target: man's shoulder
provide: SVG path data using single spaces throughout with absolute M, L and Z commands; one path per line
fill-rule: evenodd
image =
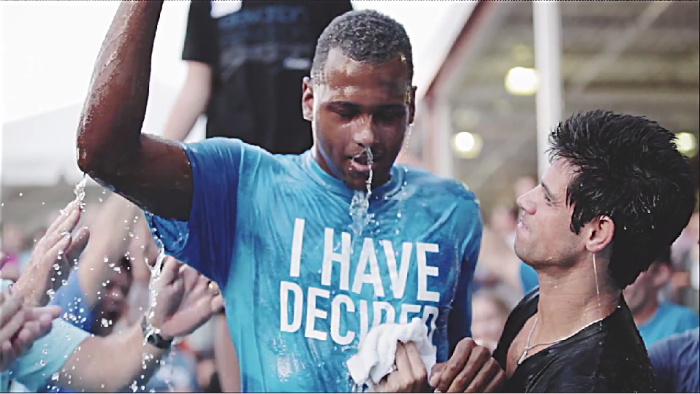
M 436 175 L 428 171 L 407 165 L 397 165 L 397 167 L 405 172 L 406 180 L 406 184 L 412 184 L 420 188 L 427 193 L 433 194 L 442 198 L 451 198 L 460 200 L 465 203 L 478 207 L 479 203 L 477 198 L 473 191 L 464 183 L 457 180 Z
M 560 354 L 555 372 L 550 375 L 547 391 L 556 392 L 653 392 L 655 387 L 654 372 L 646 354 L 630 345 L 625 349 L 618 348 L 613 350 L 604 340 L 598 343 L 598 350 L 591 341 L 577 342 L 577 349 L 570 348 Z M 602 337 L 592 338 L 599 342 Z

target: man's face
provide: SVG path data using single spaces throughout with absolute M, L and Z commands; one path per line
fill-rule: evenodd
M 104 289 L 104 297 L 102 309 L 103 313 L 107 315 L 116 315 L 116 320 L 123 313 L 127 303 L 127 298 L 129 290 L 133 281 L 131 274 L 124 267 L 116 267 Z
M 670 277 L 670 270 L 669 266 L 664 264 L 654 263 L 647 271 L 643 272 L 639 275 L 634 283 L 626 287 L 623 291 L 624 297 L 633 315 L 643 311 L 645 307 L 658 298 L 659 292 L 663 286 L 667 283 Z
M 370 170 L 366 148 L 370 148 L 373 158 L 373 185 L 381 185 L 389 180 L 391 168 L 401 148 L 407 127 L 413 122 L 414 108 L 414 89 L 409 86 L 406 61 L 400 56 L 386 64 L 374 65 L 356 61 L 346 56 L 338 49 L 332 49 L 329 53 L 320 81 L 305 80 L 302 104 L 305 119 L 312 121 L 315 144 L 314 148 L 317 160 L 324 170 L 342 180 L 351 189 L 360 190 L 365 189 Z
M 553 265 L 565 266 L 574 264 L 579 256 L 585 251 L 585 244 L 582 235 L 578 235 L 572 232 L 570 227 L 573 208 L 566 204 L 566 191 L 573 172 L 564 160 L 560 159 L 553 163 L 545 173 L 540 184 L 518 198 L 518 204 L 522 211 L 522 216 L 516 230 L 515 249 L 517 256 L 534 267 Z

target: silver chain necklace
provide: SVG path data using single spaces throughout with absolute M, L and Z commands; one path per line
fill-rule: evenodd
M 528 335 L 526 345 L 521 357 L 518 361 L 518 365 L 522 364 L 527 357 L 529 351 L 539 346 L 550 345 L 558 343 L 568 339 L 572 337 L 581 331 L 594 324 L 603 320 L 603 318 L 594 321 L 588 324 L 570 335 L 554 341 L 537 343 L 531 346 L 530 345 L 531 337 L 537 324 L 538 320 L 538 316 L 536 316 L 532 327 Z

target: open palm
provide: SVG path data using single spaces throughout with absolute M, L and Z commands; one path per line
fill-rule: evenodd
M 181 337 L 189 334 L 201 326 L 215 313 L 219 311 L 223 308 L 224 302 L 223 298 L 214 283 L 207 278 L 188 266 L 182 265 L 178 272 L 178 280 L 182 280 L 184 291 L 180 304 L 176 311 L 168 318 L 163 323 L 160 329 L 161 333 L 168 337 Z

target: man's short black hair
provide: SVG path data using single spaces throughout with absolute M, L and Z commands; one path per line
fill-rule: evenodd
M 562 122 L 550 135 L 550 160 L 565 159 L 573 167 L 575 174 L 567 189 L 567 203 L 574 207 L 571 222 L 571 230 L 577 234 L 584 225 L 599 216 L 610 216 L 615 225 L 609 269 L 610 274 L 616 285 L 622 289 L 633 282 L 641 272 L 647 270 L 652 263 L 680 234 L 689 221 L 695 205 L 695 191 L 688 159 L 678 151 L 675 142 L 675 135 L 655 122 L 640 116 L 624 115 L 602 110 L 577 114 Z
M 406 60 L 409 84 L 411 83 L 413 75 L 412 47 L 408 36 L 403 26 L 392 18 L 373 10 L 362 10 L 358 11 L 351 11 L 335 18 L 325 29 L 319 37 L 311 71 L 311 78 L 320 80 L 329 52 L 334 48 L 339 48 L 344 55 L 356 61 L 361 61 L 373 64 L 384 64 L 393 60 L 398 56 L 403 55 Z

